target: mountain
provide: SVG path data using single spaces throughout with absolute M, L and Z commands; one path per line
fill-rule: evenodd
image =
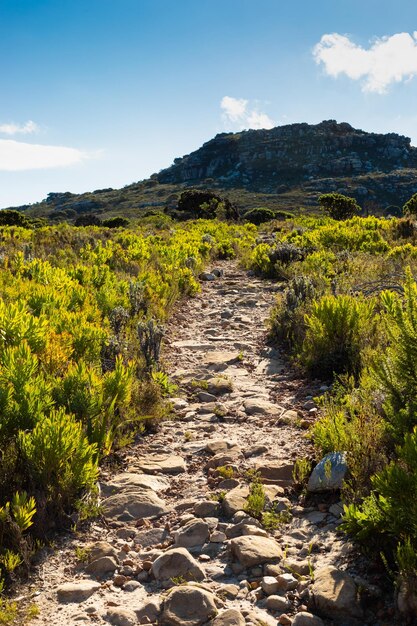
M 120 190 L 104 189 L 85 194 L 51 193 L 46 200 L 36 204 L 19 208 L 30 214 L 58 219 L 72 219 L 80 214 L 93 213 L 105 216 L 124 215 L 131 217 L 150 209 L 160 210 L 175 205 L 177 197 L 183 189 L 191 187 L 215 189 L 217 193 L 226 192 L 229 198 L 243 210 L 257 206 L 267 206 L 273 209 L 297 209 L 301 207 L 316 207 L 319 194 L 334 191 L 355 197 L 364 208 L 372 211 L 382 211 L 390 205 L 402 206 L 411 195 L 417 192 L 417 148 L 412 146 L 409 138 L 393 133 L 384 134 L 370 133 L 354 128 L 349 124 L 328 120 L 315 125 L 303 123 L 282 126 L 267 130 L 250 130 L 237 133 L 221 133 L 190 154 L 174 160 L 174 165 L 155 174 L 148 180 L 129 185 Z

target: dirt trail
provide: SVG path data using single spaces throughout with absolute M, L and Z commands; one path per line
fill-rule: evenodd
M 104 476 L 101 484 L 104 518 L 76 537 L 59 537 L 55 550 L 47 550 L 21 595 L 35 594 L 41 612 L 36 624 L 67 626 L 82 622 L 123 626 L 150 623 L 196 626 L 207 623 L 217 626 L 323 624 L 318 617 L 295 618 L 296 612 L 317 611 L 325 618 L 340 615 L 341 608 L 333 598 L 320 600 L 320 592 L 312 589 L 312 574 L 330 565 L 344 570 L 350 547 L 337 532 L 339 508 L 331 503 L 302 507 L 292 489 L 292 472 L 294 460 L 307 454 L 306 425 L 316 416 L 313 396 L 320 392 L 316 385 L 308 389 L 297 380 L 276 349 L 266 344 L 266 321 L 280 285 L 247 274 L 231 261 L 218 263 L 221 276 L 202 283 L 202 293 L 182 305 L 168 326 L 164 361 L 179 389 L 173 402 L 175 418 L 164 422 L 155 434 L 149 435 L 124 451 L 123 467 L 114 475 Z M 276 511 L 281 523 L 277 529 L 266 530 L 244 510 L 248 493 L 247 470 L 255 470 L 263 481 L 268 505 Z M 355 584 L 349 577 L 350 590 L 344 588 L 345 620 L 337 623 L 351 624 L 360 613 L 355 601 Z

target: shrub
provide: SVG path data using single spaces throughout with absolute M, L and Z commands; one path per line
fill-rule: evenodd
M 5 209 L 0 211 L 0 226 L 19 226 L 25 228 L 31 228 L 31 220 L 27 218 L 24 214 L 19 211 L 9 209 Z
M 78 227 L 95 226 L 101 226 L 102 222 L 100 218 L 96 215 L 92 214 L 83 214 L 78 217 L 74 222 L 74 226 Z
M 120 216 L 119 216 L 111 218 L 102 221 L 102 226 L 109 228 L 125 228 L 129 226 L 130 222 L 131 221 L 127 218 L 122 217 Z
M 372 319 L 374 312 L 374 302 L 356 299 L 352 296 L 345 295 L 341 296 L 324 296 L 317 302 L 313 303 L 311 313 L 306 315 L 306 334 L 300 356 L 301 363 L 306 366 L 309 371 L 315 375 L 328 377 L 335 373 L 350 373 L 357 377 L 361 369 L 361 351 L 370 335 Z
M 403 214 L 406 216 L 415 216 L 417 213 L 417 193 L 415 193 L 403 206 Z
M 328 213 L 333 219 L 340 220 L 344 220 L 352 218 L 355 214 L 359 212 L 360 208 L 355 199 L 343 195 L 338 193 L 328 193 L 320 196 L 319 199 L 319 203 L 322 209 Z
M 213 219 L 217 217 L 220 212 L 225 219 L 239 219 L 239 214 L 236 208 L 227 198 L 223 198 L 212 192 L 207 190 L 190 189 L 182 192 L 178 201 L 177 211 L 172 212 L 175 217 L 186 219 Z
M 261 224 L 275 219 L 275 215 L 273 211 L 267 208 L 263 207 L 258 207 L 260 208 L 255 208 L 248 211 L 243 216 L 245 220 L 250 222 L 256 225 L 260 225 Z
M 305 319 L 306 307 L 317 294 L 313 282 L 309 278 L 302 276 L 298 276 L 290 280 L 283 294 L 279 297 L 276 305 L 272 311 L 271 318 L 271 329 L 274 337 L 293 350 L 297 349 L 301 344 L 305 335 Z
M 417 286 L 409 270 L 404 287 L 404 298 L 402 299 L 392 292 L 385 291 L 381 295 L 381 300 L 385 310 L 386 331 L 390 341 L 390 345 L 383 356 L 374 360 L 373 370 L 377 380 L 383 392 L 385 400 L 383 405 L 385 417 L 395 438 L 400 441 L 403 435 L 411 431 L 417 424 Z
M 84 434 L 81 423 L 76 421 L 73 415 L 67 414 L 63 408 L 56 410 L 52 410 L 49 416 L 42 418 L 31 432 L 20 432 L 19 437 L 19 444 L 24 458 L 28 465 L 37 484 L 45 493 L 49 501 L 58 510 L 68 511 L 75 499 L 84 490 L 92 490 L 98 477 L 97 460 L 97 448 L 95 444 L 90 444 Z

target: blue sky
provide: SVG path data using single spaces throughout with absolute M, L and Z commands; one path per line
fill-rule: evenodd
M 333 118 L 370 131 L 406 133 L 417 146 L 417 9 L 416 0 L 291 0 L 24 0 L 0 0 L 0 208 L 43 199 L 49 191 L 85 191 L 105 187 L 119 187 L 147 177 L 221 132 L 304 121 L 311 123 Z

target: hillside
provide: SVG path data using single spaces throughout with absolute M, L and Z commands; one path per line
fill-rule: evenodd
M 354 196 L 366 212 L 379 212 L 391 205 L 401 206 L 417 189 L 417 148 L 413 147 L 409 138 L 392 133 L 386 134 L 366 133 L 347 124 L 329 120 L 316 125 L 295 124 L 278 127 L 268 130 L 253 130 L 219 134 L 196 151 L 175 160 L 172 166 L 155 174 L 148 180 L 138 182 L 117 190 L 106 188 L 83 194 L 51 193 L 42 202 L 17 208 L 35 216 L 44 216 L 57 221 L 74 219 L 81 214 L 97 214 L 107 218 L 117 215 L 132 217 L 138 216 L 149 210 L 164 210 L 166 206 L 175 207 L 179 192 L 188 187 L 212 188 L 227 195 L 243 211 L 256 206 L 267 206 L 271 208 L 296 210 L 302 207 L 316 208 L 318 196 L 322 193 L 336 191 Z

